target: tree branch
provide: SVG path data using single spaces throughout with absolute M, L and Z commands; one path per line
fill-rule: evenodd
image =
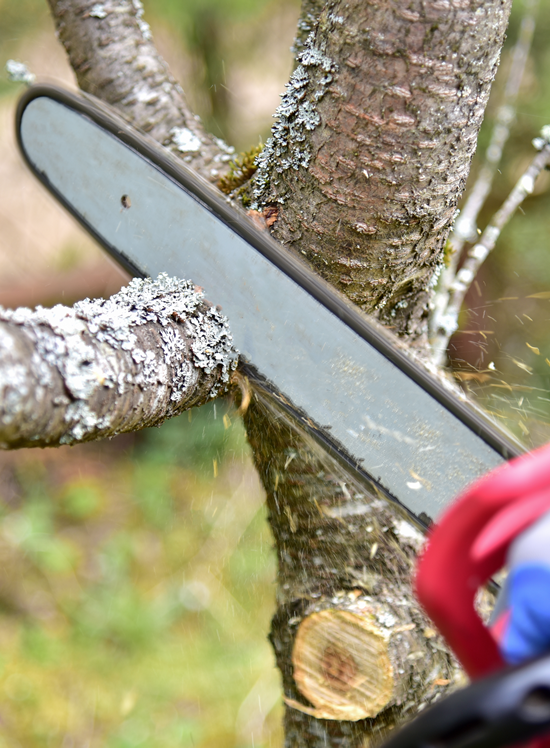
M 150 28 L 143 18 L 143 10 L 140 0 L 108 0 L 98 3 L 93 0 L 48 0 L 59 38 L 65 48 L 81 89 L 114 106 L 132 124 L 148 133 L 211 182 L 215 182 L 226 173 L 233 149 L 205 131 L 199 118 L 191 112 L 184 93 L 153 44 Z
M 497 112 L 490 142 L 485 154 L 485 160 L 477 178 L 454 225 L 448 244 L 448 266 L 443 269 L 436 293 L 431 305 L 432 311 L 430 322 L 432 354 L 434 362 L 438 365 L 444 365 L 450 335 L 456 330 L 459 309 L 455 312 L 449 308 L 451 304 L 452 288 L 455 283 L 457 268 L 465 242 L 476 242 L 478 216 L 491 190 L 494 178 L 515 117 L 515 106 L 529 54 L 535 27 L 535 18 L 538 6 L 538 0 L 525 0 L 525 13 L 522 19 L 520 30 L 513 52 L 511 66 L 502 101 Z
M 70 308 L 59 305 L 51 309 L 0 310 L 0 447 L 54 446 L 92 440 L 155 425 L 191 407 L 201 405 L 224 389 L 237 362 L 227 319 L 203 299 L 202 291 L 189 282 L 161 276 L 155 281 L 136 279 L 108 300 L 85 300 Z
M 542 136 L 534 141 L 539 150 L 529 166 L 517 182 L 510 194 L 501 207 L 495 214 L 485 229 L 478 242 L 468 250 L 465 260 L 448 291 L 448 301 L 445 315 L 440 322 L 444 332 L 449 336 L 458 328 L 458 316 L 467 291 L 489 253 L 493 250 L 503 228 L 521 204 L 533 191 L 536 180 L 543 169 L 547 168 L 550 163 L 550 125 L 542 129 Z

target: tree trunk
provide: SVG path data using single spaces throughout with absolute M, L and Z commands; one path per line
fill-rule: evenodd
M 278 111 L 272 139 L 266 144 L 252 188 L 257 209 L 268 209 L 275 236 L 364 309 L 409 338 L 423 341 L 430 291 L 441 265 L 444 243 L 463 188 L 497 63 L 510 7 L 510 0 L 394 0 L 350 0 L 344 2 L 305 0 L 296 43 L 301 56 Z M 361 747 L 439 696 L 460 678 L 454 661 L 415 603 L 410 584 L 411 567 L 421 538 L 398 508 L 329 455 L 279 407 L 276 400 L 256 387 L 245 418 L 254 458 L 265 487 L 279 562 L 278 599 L 271 637 L 284 682 L 287 746 Z M 77 0 L 50 0 L 60 34 L 82 86 L 118 107 L 135 124 L 168 144 L 180 128 L 189 128 L 205 148 L 187 153 L 186 160 L 212 179 L 225 151 L 195 127 L 192 116 L 182 105 L 162 104 L 163 74 L 149 77 L 140 57 L 155 58 L 150 41 L 138 37 L 140 17 L 129 3 L 104 5 L 105 15 Z
M 468 174 L 505 33 L 511 0 L 420 0 L 327 2 L 314 33 L 310 38 L 280 104 L 271 137 L 260 156 L 254 191 L 257 207 L 278 210 L 273 233 L 284 244 L 307 259 L 319 273 L 368 313 L 377 316 L 399 334 L 415 337 L 425 334 L 430 291 L 442 266 L 443 249 Z
M 375 315 L 401 335 L 424 342 L 430 294 L 443 260 L 443 248 L 467 177 L 506 28 L 511 2 L 372 2 L 327 2 L 289 83 L 254 179 L 255 207 L 277 216 L 272 233 L 363 309 Z M 286 695 L 286 746 L 363 746 L 451 688 L 459 681 L 455 664 L 414 603 L 410 577 L 416 551 L 408 525 L 395 505 L 373 495 L 345 469 L 337 470 L 328 457 L 312 450 L 311 440 L 275 414 L 256 396 L 246 416 L 247 428 L 268 501 L 279 560 L 278 607 L 271 634 Z M 384 682 L 371 679 L 384 671 Z
M 415 556 L 424 538 L 405 516 L 404 510 L 389 501 L 375 485 L 359 479 L 345 466 L 336 461 L 278 406 L 276 399 L 256 389 L 244 418 L 255 461 L 267 494 L 269 519 L 275 539 L 279 565 L 277 611 L 273 619 L 271 639 L 282 675 L 286 706 L 285 724 L 286 746 L 316 748 L 345 745 L 351 748 L 365 746 L 397 724 L 413 716 L 419 707 L 437 700 L 444 691 L 461 680 L 459 668 L 421 611 L 410 586 Z

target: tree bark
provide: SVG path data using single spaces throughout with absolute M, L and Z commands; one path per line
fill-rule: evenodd
M 272 139 L 266 145 L 254 183 L 256 207 L 269 210 L 275 236 L 363 308 L 411 339 L 423 339 L 431 285 L 441 264 L 444 241 L 464 185 L 504 35 L 511 0 L 397 0 L 390 4 L 379 0 L 305 1 L 296 45 L 302 52 L 278 112 Z M 278 601 L 271 636 L 283 681 L 286 704 L 286 745 L 295 747 L 366 748 L 370 741 L 442 694 L 460 678 L 454 661 L 415 603 L 409 580 L 420 538 L 396 505 L 320 449 L 314 439 L 281 411 L 276 402 L 256 387 L 246 415 L 247 431 L 266 493 L 279 562 Z M 99 19 L 90 2 L 84 7 L 75 0 L 50 0 L 61 36 L 84 87 L 128 113 L 134 123 L 166 144 L 174 127 L 192 127 L 192 115 L 167 102 L 167 124 L 154 94 L 163 90 L 163 73 L 143 81 L 142 45 L 137 14 L 129 4 L 104 6 L 106 15 Z M 187 155 L 203 174 L 213 167 L 207 141 L 204 159 L 198 151 Z M 322 8 L 318 23 L 310 36 L 314 17 Z M 109 58 L 108 74 L 104 74 L 104 55 Z M 128 85 L 120 83 L 129 68 Z
M 57 446 L 107 437 L 161 423 L 189 408 L 203 404 L 226 388 L 230 371 L 236 367 L 237 359 L 226 318 L 204 300 L 202 292 L 191 283 L 161 276 L 155 281 L 134 279 L 130 284 L 108 300 L 81 301 L 70 308 L 59 305 L 51 309 L 0 310 L 0 448 Z
M 460 670 L 416 602 L 411 586 L 411 571 L 423 538 L 399 506 L 389 501 L 374 484 L 362 480 L 328 454 L 305 429 L 289 418 L 275 399 L 256 389 L 244 418 L 255 461 L 267 494 L 268 510 L 278 556 L 278 601 L 270 637 L 282 675 L 286 706 L 285 723 L 286 745 L 295 748 L 312 748 L 343 745 L 358 748 L 387 733 L 394 725 L 412 717 L 420 706 L 435 702 L 447 689 L 461 681 Z
M 511 2 L 360 2 L 327 2 L 288 85 L 254 179 L 255 207 L 277 216 L 272 233 L 357 304 L 402 335 L 424 342 L 431 289 L 441 267 L 444 244 L 464 187 L 504 36 Z M 279 560 L 278 606 L 271 634 L 286 697 L 285 730 L 287 747 L 365 746 L 460 682 L 456 665 L 415 604 L 410 578 L 416 552 L 398 508 L 382 499 L 357 499 L 369 489 L 315 451 L 307 439 L 255 396 L 246 417 L 247 430 L 266 492 Z M 373 682 L 373 673 L 386 673 L 385 679 Z M 305 14 L 316 4 L 305 3 Z
M 368 313 L 377 316 L 399 334 L 415 337 L 425 334 L 430 291 L 441 268 L 444 244 L 463 191 L 498 61 L 511 5 L 510 0 L 398 0 L 389 4 L 380 0 L 345 2 L 327 2 L 283 97 L 271 137 L 261 155 L 255 181 L 256 208 L 275 207 L 279 214 L 272 230 L 277 239 L 309 261 L 319 273 Z
M 153 44 L 151 30 L 143 18 L 141 0 L 114 0 L 78 2 L 71 0 L 48 0 L 59 38 L 65 48 L 81 89 L 114 106 L 130 123 L 149 134 L 208 180 L 214 183 L 228 172 L 228 163 L 234 150 L 219 139 L 205 132 L 199 117 L 191 112 L 184 93 Z

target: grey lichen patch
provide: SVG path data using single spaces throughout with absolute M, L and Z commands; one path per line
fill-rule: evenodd
M 237 361 L 227 320 L 218 310 L 204 301 L 203 292 L 192 283 L 161 274 L 156 280 L 135 280 L 110 299 L 84 300 L 69 308 L 58 305 L 51 309 L 0 310 L 0 346 L 3 364 L 0 368 L 0 430 L 7 431 L 15 446 L 23 446 L 24 439 L 32 440 L 32 422 L 35 418 L 47 424 L 47 433 L 39 432 L 37 438 L 41 443 L 69 443 L 136 428 L 158 423 L 195 403 L 216 396 L 228 381 Z M 17 346 L 32 347 L 27 361 L 19 362 Z M 24 438 L 17 431 L 18 421 L 21 429 L 30 431 Z M 10 441 L 4 432 L 0 438 L 5 443 Z
M 308 38 L 303 51 L 298 58 L 300 63 L 293 73 L 274 115 L 276 121 L 272 128 L 271 135 L 256 160 L 258 168 L 254 178 L 253 209 L 257 210 L 270 202 L 270 181 L 276 173 L 280 174 L 290 169 L 297 170 L 308 167 L 312 156 L 308 142 L 308 133 L 316 129 L 321 123 L 321 118 L 317 109 L 318 102 L 323 98 L 337 69 L 337 64 L 325 54 L 324 44 L 316 41 L 312 33 Z M 285 199 L 278 196 L 277 200 L 282 203 Z
M 187 389 L 190 372 L 193 367 L 201 369 L 208 375 L 218 367 L 221 373 L 218 385 L 212 389 L 211 397 L 215 396 L 222 385 L 228 382 L 230 370 L 236 367 L 237 355 L 233 347 L 227 318 L 214 307 L 205 307 L 203 291 L 191 282 L 170 277 L 163 273 L 154 280 L 133 279 L 128 286 L 107 300 L 87 300 L 77 303 L 73 308 L 78 318 L 89 320 L 89 330 L 99 342 L 105 342 L 114 347 L 132 351 L 132 357 L 145 363 L 142 373 L 146 383 L 159 375 L 147 364 L 149 352 L 137 350 L 134 329 L 151 321 L 165 327 L 160 332 L 165 363 L 175 371 L 171 384 L 173 401 L 179 401 Z M 175 320 L 184 323 L 184 329 L 191 341 L 192 362 L 183 360 L 187 349 L 187 339 L 178 334 L 178 329 L 167 326 Z
M 90 16 L 95 18 L 102 19 L 107 16 L 107 12 L 104 5 L 100 3 L 98 3 L 93 6 L 89 12 Z
M 183 153 L 198 152 L 201 148 L 201 141 L 192 131 L 185 127 L 174 127 L 170 132 L 171 140 L 178 150 Z
M 12 59 L 6 61 L 5 67 L 8 77 L 11 82 L 21 82 L 31 86 L 34 82 L 37 76 L 30 72 L 25 63 L 20 62 Z
M 136 12 L 136 18 L 139 28 L 144 39 L 148 41 L 152 40 L 152 35 L 150 27 L 148 23 L 143 19 L 144 9 L 141 0 L 132 0 L 133 6 Z
M 312 12 L 307 12 L 298 20 L 297 31 L 297 36 L 294 41 L 291 51 L 297 56 L 303 51 L 306 43 L 315 26 L 317 19 L 317 15 Z

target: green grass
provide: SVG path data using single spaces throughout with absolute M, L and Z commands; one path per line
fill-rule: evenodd
M 4 571 L 0 583 L 0 748 L 88 745 L 92 748 L 138 748 L 275 746 L 281 742 L 279 681 L 266 637 L 273 608 L 275 568 L 261 490 L 251 464 L 242 426 L 223 400 L 167 423 L 136 437 L 74 448 L 3 454 L 0 464 L 0 554 Z

